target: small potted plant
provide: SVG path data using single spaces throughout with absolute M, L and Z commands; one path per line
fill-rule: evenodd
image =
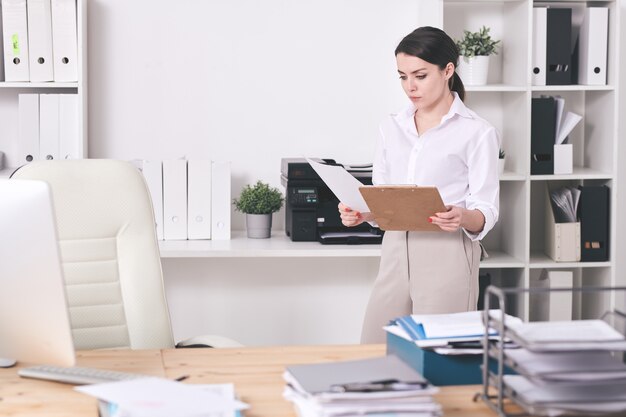
M 505 162 L 505 158 L 506 154 L 504 150 L 503 149 L 499 149 L 499 154 L 498 167 L 499 173 L 501 176 L 504 172 Z
M 247 237 L 252 238 L 269 238 L 271 234 L 272 217 L 272 213 L 278 211 L 282 206 L 284 199 L 281 193 L 277 188 L 271 187 L 267 184 L 261 181 L 257 181 L 255 185 L 246 185 L 243 189 L 239 198 L 233 200 L 236 210 L 246 214 Z
M 464 34 L 462 39 L 456 41 L 457 46 L 460 54 L 458 71 L 457 72 L 465 85 L 486 85 L 487 79 L 490 55 L 498 53 L 496 48 L 500 41 L 492 39 L 489 33 L 491 28 L 484 26 L 477 32 L 471 32 L 464 29 Z

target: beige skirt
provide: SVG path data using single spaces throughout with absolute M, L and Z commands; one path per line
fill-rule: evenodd
M 361 343 L 385 343 L 385 331 L 381 328 L 395 318 L 411 314 L 429 314 L 462 312 L 476 310 L 478 294 L 478 277 L 480 258 L 480 246 L 478 241 L 471 241 L 461 229 L 455 232 L 404 232 L 390 231 L 386 232 L 383 239 L 380 266 L 366 311 L 361 338 Z

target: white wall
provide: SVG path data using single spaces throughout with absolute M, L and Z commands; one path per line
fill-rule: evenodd
M 371 162 L 378 124 L 384 115 L 406 105 L 398 80 L 393 52 L 400 38 L 418 26 L 418 9 L 429 3 L 412 0 L 218 0 L 212 1 L 190 0 L 90 0 L 88 25 L 89 41 L 89 156 L 117 159 L 199 157 L 233 161 L 233 197 L 244 184 L 260 179 L 279 187 L 280 158 L 305 155 L 332 158 L 345 163 Z M 245 259 L 163 260 L 164 275 L 176 339 L 204 333 L 217 333 L 232 336 L 247 344 L 357 343 L 367 296 L 378 267 L 378 259 Z M 284 212 L 275 215 L 275 231 L 284 228 Z M 243 215 L 234 214 L 233 228 L 243 229 Z M 427 12 L 438 17 L 440 9 Z

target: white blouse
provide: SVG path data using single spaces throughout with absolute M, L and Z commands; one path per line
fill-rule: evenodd
M 391 115 L 380 124 L 380 136 L 375 153 L 373 171 L 373 183 L 377 185 L 408 184 L 437 187 L 445 204 L 480 210 L 486 219 L 483 230 L 477 234 L 464 231 L 473 240 L 480 240 L 492 229 L 498 219 L 499 209 L 499 177 L 497 169 L 500 140 L 498 133 L 494 127 L 465 106 L 454 91 L 455 98 L 448 113 L 443 117 L 440 124 L 419 135 L 414 122 L 415 108 L 412 104 L 401 113 Z

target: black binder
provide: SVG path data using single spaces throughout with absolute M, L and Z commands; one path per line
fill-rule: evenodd
M 604 185 L 602 186 L 578 186 L 581 191 L 579 204 L 578 215 L 581 225 L 581 261 L 586 262 L 594 262 L 607 261 L 609 253 L 609 187 Z
M 556 100 L 552 97 L 532 98 L 531 113 L 531 174 L 537 175 L 554 173 L 554 147 L 556 132 Z
M 547 8 L 547 15 L 546 48 L 546 85 L 567 85 L 572 84 L 572 53 L 571 43 L 572 29 L 572 9 L 566 8 Z

